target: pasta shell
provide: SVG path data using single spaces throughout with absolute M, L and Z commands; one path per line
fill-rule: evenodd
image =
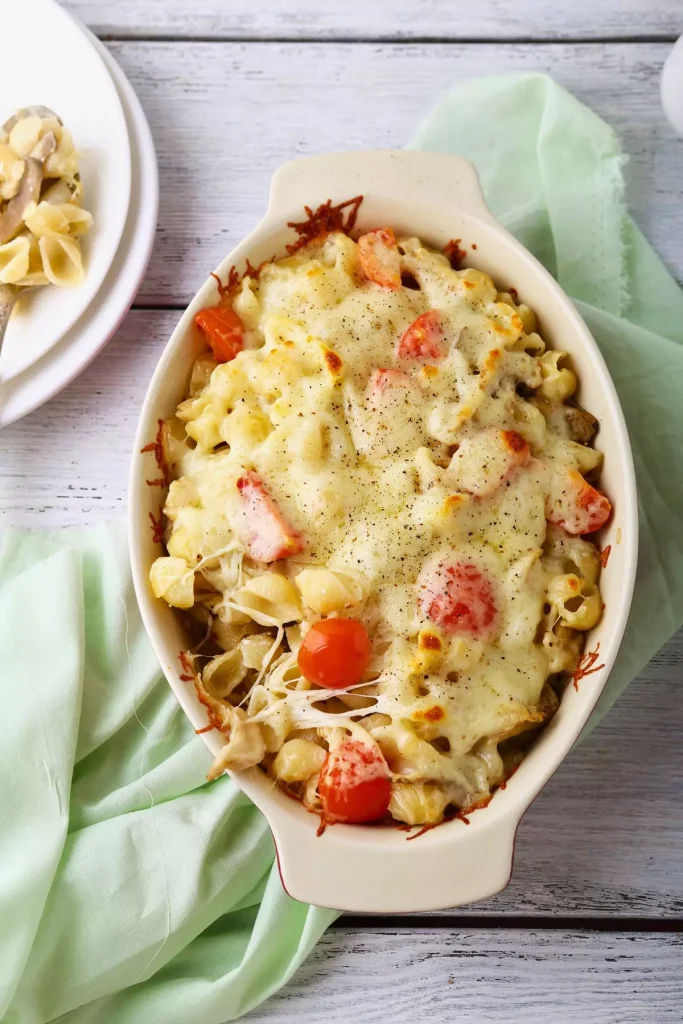
M 43 270 L 43 263 L 37 239 L 26 233 L 22 237 L 28 238 L 29 244 L 29 261 L 28 270 L 21 283 L 23 287 L 49 285 L 49 281 Z
M 267 626 L 295 621 L 301 619 L 302 611 L 298 593 L 290 581 L 282 575 L 272 572 L 268 572 L 253 578 L 235 594 L 234 601 L 258 623 Z
M 66 150 L 61 143 L 54 152 L 49 156 L 45 162 L 45 173 L 47 177 L 72 178 L 77 174 L 78 170 L 77 156 L 73 148 Z
M 92 215 L 87 211 L 78 206 L 73 203 L 69 203 L 59 207 L 69 223 L 69 234 L 73 237 L 78 237 L 88 232 L 92 226 L 93 220 Z
M 18 156 L 23 157 L 29 154 L 39 140 L 42 130 L 42 119 L 37 116 L 30 116 L 21 119 L 15 124 L 10 133 L 9 140 L 9 144 L 12 149 Z
M 47 236 L 66 235 L 74 237 L 84 234 L 89 230 L 92 224 L 92 216 L 86 211 L 71 203 L 54 203 L 43 201 L 26 212 L 24 218 L 26 225 L 35 237 L 39 238 Z
M 301 594 L 304 604 L 318 614 L 326 615 L 333 611 L 339 611 L 357 604 L 361 598 L 360 589 L 356 581 L 346 574 L 332 571 L 321 567 L 303 569 L 295 578 L 295 583 Z
M 29 271 L 29 257 L 30 247 L 28 237 L 20 236 L 0 246 L 0 284 L 19 284 Z
M 150 572 L 150 581 L 155 597 L 161 597 L 174 607 L 189 608 L 194 605 L 194 576 L 184 560 L 176 557 L 162 557 L 155 561 Z
M 54 205 L 46 202 L 42 202 L 37 205 L 34 203 L 29 205 L 24 212 L 24 221 L 27 227 L 36 238 L 54 235 L 65 235 L 69 233 L 69 223 L 62 210 L 62 204 Z
M 46 236 L 39 239 L 39 246 L 45 274 L 50 282 L 60 287 L 74 287 L 80 285 L 84 278 L 84 273 L 80 248 L 76 241 L 65 235 Z
M 0 144 L 0 200 L 9 200 L 15 196 L 19 188 L 20 181 L 25 169 L 25 161 L 17 156 L 8 144 Z
M 238 649 L 216 656 L 206 665 L 202 673 L 202 682 L 208 693 L 215 698 L 226 698 L 246 676 L 246 671 L 240 651 Z
M 285 782 L 305 782 L 312 776 L 318 774 L 325 760 L 326 752 L 323 748 L 314 742 L 301 738 L 294 738 L 284 743 L 274 760 L 271 770 L 274 777 Z
M 63 179 L 59 179 L 47 188 L 42 194 L 42 200 L 52 204 L 68 203 L 72 201 L 72 193 L 67 183 Z

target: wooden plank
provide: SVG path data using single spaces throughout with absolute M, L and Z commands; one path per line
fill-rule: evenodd
M 117 0 L 116 4 L 101 0 L 68 0 L 65 6 L 100 34 L 123 37 L 171 36 L 189 38 L 377 38 L 498 39 L 612 38 L 668 36 L 681 32 L 680 6 L 676 0 L 630 0 L 626 3 L 614 0 L 595 3 L 590 0 L 575 0 L 568 4 L 553 4 L 543 0 L 480 0 L 476 3 L 448 0 L 393 0 L 389 10 L 386 4 L 371 4 L 358 0 L 341 0 L 333 4 L 322 4 L 317 0 L 293 0 L 285 5 L 279 0 L 262 0 L 256 5 L 247 0 L 193 0 Z
M 683 979 L 683 938 L 680 934 L 518 930 L 484 930 L 474 927 L 471 931 L 453 928 L 408 930 L 385 928 L 371 932 L 335 928 L 328 932 L 288 985 L 244 1020 L 272 1024 L 298 1024 L 303 1020 L 336 1024 L 380 1024 L 389 1020 L 398 1024 L 458 1022 L 506 1024 L 528 1020 L 534 1024 L 663 1024 L 680 1022 Z
M 665 121 L 659 99 L 659 74 L 668 46 L 655 44 L 462 46 L 458 45 L 283 44 L 117 43 L 109 47 L 130 78 L 150 119 L 157 147 L 161 177 L 160 223 L 152 263 L 137 301 L 160 305 L 186 302 L 224 255 L 254 226 L 265 209 L 270 178 L 275 168 L 287 159 L 328 150 L 404 146 L 435 102 L 457 81 L 488 72 L 548 70 L 617 129 L 632 160 L 627 171 L 629 204 L 635 217 L 675 273 L 683 280 L 683 205 L 680 201 L 680 143 Z
M 683 821 L 677 809 L 683 782 L 680 737 L 683 731 L 683 631 L 629 689 L 598 730 L 574 752 L 528 812 L 519 831 L 513 880 L 505 893 L 468 911 L 473 914 L 683 917 Z M 128 467 L 137 418 L 147 384 L 162 349 L 180 314 L 173 311 L 136 311 L 129 314 L 119 332 L 93 364 L 71 386 L 42 409 L 2 432 L 4 481 L 0 490 L 0 525 L 60 526 L 69 523 L 82 524 L 125 514 Z
M 0 526 L 55 527 L 81 525 L 125 515 L 127 500 L 127 478 L 137 421 L 146 389 L 162 350 L 181 314 L 174 311 L 130 312 L 118 331 L 96 360 L 64 391 L 31 415 L 3 430 L 0 497 Z

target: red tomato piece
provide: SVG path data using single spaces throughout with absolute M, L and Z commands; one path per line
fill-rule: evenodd
M 304 547 L 304 541 L 300 534 L 288 524 L 259 476 L 253 472 L 247 472 L 237 480 L 237 487 L 241 496 L 245 522 L 245 541 L 250 554 L 254 559 L 265 562 L 272 562 L 301 552 Z
M 610 516 L 612 509 L 609 499 L 585 480 L 581 474 L 574 470 L 567 470 L 554 475 L 546 507 L 546 518 L 564 529 L 570 534 L 581 535 L 594 532 L 604 525 Z
M 401 288 L 400 256 L 394 232 L 388 228 L 380 228 L 363 235 L 358 239 L 359 260 L 360 266 L 366 278 L 383 287 L 395 290 Z
M 243 339 L 244 327 L 240 318 L 230 307 L 221 305 L 201 310 L 194 318 L 196 324 L 206 338 L 218 362 L 229 362 L 243 349 Z
M 331 618 L 314 623 L 306 634 L 299 649 L 298 665 L 305 678 L 318 686 L 337 689 L 345 688 L 360 681 L 370 661 L 371 643 L 364 626 L 354 619 Z
M 446 559 L 438 563 L 426 565 L 417 581 L 419 606 L 422 612 L 448 633 L 466 635 L 478 638 L 485 638 L 493 632 L 498 619 L 498 611 L 495 599 L 493 584 L 485 570 L 470 562 Z
M 422 314 L 409 326 L 400 339 L 397 345 L 396 354 L 399 359 L 412 359 L 424 361 L 439 361 L 446 355 L 446 338 L 440 314 L 438 310 L 429 310 Z
M 318 787 L 323 809 L 323 819 L 328 822 L 362 823 L 379 820 L 387 811 L 390 799 L 391 789 L 388 767 L 377 744 L 373 741 L 365 742 L 348 739 L 329 752 L 322 766 Z

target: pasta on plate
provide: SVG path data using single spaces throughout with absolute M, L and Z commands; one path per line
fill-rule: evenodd
M 169 487 L 163 510 L 165 552 L 150 568 L 154 594 L 182 611 L 195 643 L 181 658 L 214 727 L 226 738 L 210 776 L 257 765 L 326 822 L 392 821 L 421 826 L 485 804 L 521 759 L 532 736 L 556 711 L 563 686 L 580 661 L 584 633 L 600 619 L 599 551 L 590 537 L 610 516 L 610 502 L 594 485 L 602 455 L 589 445 L 597 424 L 573 399 L 578 381 L 564 353 L 546 350 L 533 312 L 479 269 L 455 269 L 445 255 L 386 228 L 353 238 L 343 230 L 329 231 L 239 279 L 234 273 L 217 306 L 197 314 L 196 325 L 211 347 L 194 365 L 187 396 L 152 445 Z
M 82 283 L 85 275 L 79 239 L 92 227 L 92 216 L 81 207 L 82 189 L 75 148 L 70 133 L 56 116 L 45 117 L 19 112 L 0 132 L 0 284 L 22 287 L 51 284 L 61 287 L 74 287 Z

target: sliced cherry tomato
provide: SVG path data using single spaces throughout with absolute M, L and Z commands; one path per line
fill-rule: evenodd
M 361 236 L 358 241 L 359 262 L 362 271 L 369 280 L 383 287 L 395 290 L 401 288 L 400 256 L 394 232 L 390 229 L 380 228 Z
M 306 679 L 321 687 L 339 689 L 347 687 L 360 681 L 370 661 L 371 645 L 367 632 L 361 623 L 353 619 L 331 618 L 316 622 L 306 634 L 299 649 L 298 660 L 299 668 Z
M 436 564 L 430 563 L 424 568 L 417 581 L 419 605 L 423 613 L 448 633 L 468 635 L 477 638 L 484 638 L 491 634 L 499 617 L 492 583 L 485 570 L 470 562 L 446 559 Z
M 254 559 L 265 562 L 272 562 L 301 552 L 305 546 L 302 536 L 288 524 L 260 477 L 255 472 L 248 472 L 237 480 L 237 485 L 243 505 L 245 525 L 245 542 L 250 554 Z
M 446 354 L 446 339 L 440 314 L 437 310 L 429 310 L 422 314 L 409 326 L 400 339 L 397 345 L 396 354 L 399 359 L 412 359 L 424 361 L 432 360 L 437 361 L 442 359 Z
M 230 307 L 221 305 L 201 310 L 195 317 L 195 322 L 206 338 L 218 362 L 229 362 L 243 349 L 243 337 L 244 327 L 240 318 Z
M 359 823 L 379 820 L 387 812 L 391 793 L 391 787 L 387 765 L 377 744 L 372 741 L 368 743 L 347 739 L 328 753 L 321 770 L 318 790 L 322 804 L 324 821 L 333 822 Z
M 610 501 L 605 495 L 593 487 L 576 470 L 565 470 L 555 474 L 551 484 L 551 488 L 546 507 L 546 519 L 565 529 L 569 534 L 580 535 L 591 533 L 599 529 L 609 518 L 612 508 Z

